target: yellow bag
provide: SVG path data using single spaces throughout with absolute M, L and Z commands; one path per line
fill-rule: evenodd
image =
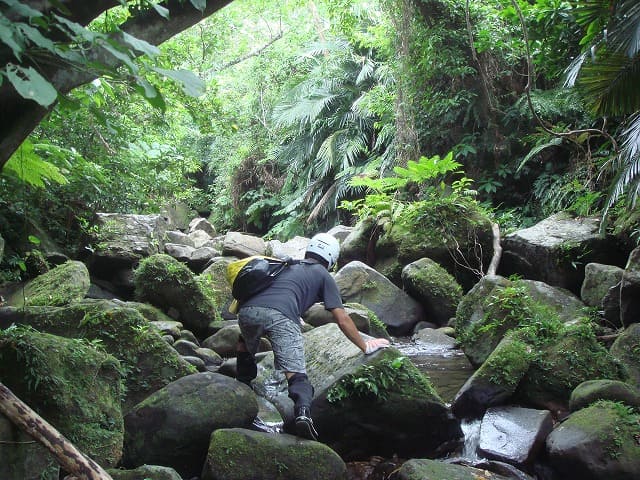
M 226 276 L 228 283 L 232 288 L 232 292 L 234 299 L 229 307 L 229 312 L 235 314 L 239 309 L 240 303 L 245 301 L 268 287 L 279 273 L 283 271 L 286 267 L 294 262 L 289 259 L 283 260 L 271 257 L 261 256 L 251 256 L 230 263 L 227 267 Z

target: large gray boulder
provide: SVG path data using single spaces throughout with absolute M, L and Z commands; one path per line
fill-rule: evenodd
M 276 435 L 239 428 L 218 429 L 212 434 L 205 466 L 201 476 L 202 480 L 244 480 L 250 478 L 256 480 L 276 479 L 281 480 L 347 480 L 347 467 L 338 454 L 322 443 L 305 440 L 286 434 Z
M 266 243 L 262 238 L 252 235 L 236 232 L 227 232 L 224 238 L 222 249 L 222 255 L 227 256 L 235 256 L 239 258 L 243 258 L 255 255 L 266 255 Z
M 614 479 L 619 480 L 634 480 L 640 477 L 640 445 L 638 441 L 640 416 L 611 402 L 601 402 L 575 412 L 558 426 L 546 439 L 546 449 L 551 464 L 561 478 L 588 480 Z
M 345 302 L 351 302 L 360 303 L 374 312 L 380 321 L 386 325 L 390 334 L 398 336 L 406 335 L 412 331 L 414 325 L 420 321 L 424 320 L 424 310 L 420 304 L 396 286 L 385 277 L 372 268 L 359 261 L 353 261 L 341 268 L 335 276 L 341 294 Z
M 453 417 L 427 377 L 420 373 L 414 365 L 394 348 L 388 348 L 367 356 L 348 340 L 335 324 L 328 324 L 304 333 L 307 373 L 315 391 L 311 411 L 321 440 L 345 458 L 361 458 L 372 455 L 398 455 L 405 458 L 415 454 L 430 455 L 440 448 L 444 451 L 456 447 L 462 436 L 459 420 Z M 292 406 L 286 395 L 286 381 L 273 372 L 273 354 L 269 353 L 259 365 L 259 374 L 254 388 L 258 393 L 271 399 L 279 408 L 285 421 L 285 430 L 289 432 Z
M 553 419 L 550 411 L 544 410 L 537 410 L 512 406 L 489 409 L 483 417 L 480 429 L 479 451 L 484 457 L 523 467 L 530 467 L 544 448 L 546 438 L 551 432 L 553 428 Z
M 95 223 L 95 228 L 89 240 L 88 248 L 92 253 L 88 263 L 90 272 L 97 277 L 111 282 L 115 287 L 128 291 L 132 289 L 132 279 L 129 273 L 137 262 L 144 258 L 164 251 L 164 244 L 165 234 L 169 225 L 167 216 L 161 215 L 143 215 L 108 213 L 98 213 Z
M 550 217 L 529 228 L 517 231 L 506 236 L 502 241 L 503 251 L 498 274 L 505 276 L 518 274 L 528 279 L 538 280 L 554 286 L 568 289 L 578 295 L 584 279 L 584 270 L 587 263 L 600 263 L 614 265 L 623 265 L 626 256 L 614 240 L 604 237 L 599 233 L 600 219 L 596 217 L 576 217 L 563 211 Z
M 585 277 L 581 288 L 580 295 L 581 299 L 587 306 L 594 307 L 601 307 L 603 301 L 609 290 L 621 281 L 624 270 L 619 267 L 611 265 L 607 265 L 596 263 L 588 263 L 585 268 Z
M 307 246 L 309 242 L 309 238 L 298 236 L 295 237 L 285 242 L 282 242 L 278 240 L 271 240 L 266 243 L 266 255 L 282 259 L 288 257 L 294 259 L 303 259 L 305 255 Z
M 215 373 L 206 372 L 191 375 L 181 378 L 159 390 L 137 405 L 125 418 L 124 454 L 123 465 L 130 468 L 146 464 L 162 465 L 174 468 L 182 477 L 189 478 L 200 474 L 206 458 L 210 436 L 216 429 L 237 427 L 246 428 L 251 425 L 258 412 L 258 405 L 255 395 L 247 386 L 228 377 Z

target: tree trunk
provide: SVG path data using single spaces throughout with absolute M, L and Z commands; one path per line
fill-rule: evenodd
M 27 405 L 12 393 L 4 384 L 0 383 L 0 413 L 4 414 L 7 418 L 50 451 L 63 469 L 75 476 L 79 480 L 112 480 L 112 477 L 91 459 L 87 457 L 82 453 L 61 434 Z
M 231 2 L 231 0 L 207 0 L 203 13 L 196 9 L 190 2 L 182 0 L 166 0 L 162 5 L 170 11 L 170 19 L 165 19 L 152 9 L 143 12 L 133 17 L 121 26 L 122 30 L 154 45 L 158 45 L 175 35 L 187 29 Z M 17 93 L 7 80 L 0 85 L 0 110 L 3 114 L 0 120 L 0 171 L 10 157 L 53 107 L 45 108 L 33 101 L 24 98 Z M 96 78 L 96 74 L 89 68 L 83 70 L 69 67 L 65 62 L 55 61 L 49 64 L 41 60 L 37 69 L 51 82 L 60 93 L 65 94 L 79 86 L 90 82 Z M 64 0 L 56 3 L 63 4 L 71 13 L 66 17 L 84 26 L 98 16 L 106 9 L 121 3 L 115 0 L 102 0 L 95 2 L 87 2 L 83 0 Z M 119 61 L 98 48 L 93 52 L 87 54 L 88 58 L 99 59 L 101 63 L 115 66 Z M 4 51 L 0 49 L 0 67 L 16 60 Z M 51 2 L 32 2 L 34 8 L 47 12 Z

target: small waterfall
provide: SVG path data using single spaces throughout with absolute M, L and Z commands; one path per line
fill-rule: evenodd
M 462 459 L 472 465 L 477 463 L 482 459 L 478 455 L 477 451 L 479 446 L 481 421 L 480 419 L 464 419 L 461 423 L 461 428 L 464 435 L 464 445 L 461 454 Z

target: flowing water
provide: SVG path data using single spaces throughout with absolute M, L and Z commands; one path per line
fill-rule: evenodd
M 434 386 L 445 403 L 450 404 L 461 387 L 472 374 L 474 370 L 461 349 L 453 348 L 448 344 L 414 342 L 407 338 L 395 338 L 392 345 L 410 359 L 415 366 L 430 378 Z

